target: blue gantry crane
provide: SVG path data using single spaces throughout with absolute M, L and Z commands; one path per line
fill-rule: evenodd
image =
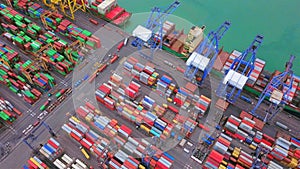
M 163 37 L 163 25 L 169 15 L 173 13 L 179 6 L 180 2 L 176 0 L 164 10 L 158 7 L 156 7 L 152 8 L 151 13 L 144 27 L 140 25 L 133 31 L 133 36 L 137 37 L 132 41 L 132 43 L 131 44 L 136 47 L 138 47 L 140 54 L 145 57 L 152 60 L 154 52 L 158 49 L 162 49 Z M 145 53 L 142 50 L 142 46 L 143 48 L 144 44 L 149 47 L 151 51 L 150 55 Z
M 153 143 L 149 143 L 145 149 L 145 151 L 146 152 L 142 153 L 142 162 L 147 168 L 151 167 L 149 166 L 150 164 L 150 160 L 148 160 L 146 159 L 148 155 L 148 157 L 153 157 L 155 155 L 156 151 L 151 148 L 152 145 L 156 145 L 159 141 L 158 139 L 160 139 L 156 136 L 154 136 L 151 138 L 151 142 Z
M 247 81 L 254 68 L 254 61 L 255 63 L 257 49 L 260 47 L 263 40 L 263 36 L 261 35 L 257 35 L 251 44 L 241 55 L 234 59 L 234 60 L 229 69 L 225 71 L 225 76 L 218 86 L 217 91 L 216 91 L 218 96 L 221 97 L 225 98 L 228 102 L 233 103 L 234 103 L 241 93 L 243 88 Z
M 225 33 L 229 28 L 231 24 L 230 22 L 226 21 L 219 27 L 219 28 L 214 31 L 211 31 L 204 39 L 196 49 L 191 55 L 187 61 L 186 63 L 187 67 L 184 74 L 189 80 L 192 80 L 195 76 L 199 69 L 203 72 L 203 74 L 201 78 L 196 84 L 201 85 L 210 72 L 219 53 L 219 42 Z
M 24 138 L 23 141 L 28 147 L 34 151 L 35 151 L 35 147 L 31 144 L 44 132 L 44 129 L 39 132 L 38 134 L 33 134 L 42 126 L 44 126 L 48 131 L 51 135 L 52 137 L 56 137 L 56 135 L 52 129 L 48 124 L 43 121 L 39 126 L 29 133 L 29 135 Z
M 293 82 L 293 70 L 292 72 L 293 61 L 296 57 L 292 55 L 291 54 L 290 59 L 286 64 L 285 68 L 286 67 L 284 72 L 278 75 L 274 76 L 265 88 L 261 94 L 257 103 L 255 107 L 251 110 L 251 114 L 255 116 L 259 117 L 265 122 L 267 122 L 271 120 L 275 115 L 281 111 L 288 100 L 289 93 L 292 88 Z M 270 104 L 268 108 L 265 113 L 265 117 L 263 118 L 259 116 L 256 112 L 258 108 L 261 104 L 265 98 L 269 98 Z M 289 81 L 286 80 L 290 77 Z

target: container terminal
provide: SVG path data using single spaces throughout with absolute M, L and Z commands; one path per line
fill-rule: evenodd
M 0 143 L 0 168 L 11 169 L 19 168 L 28 169 L 74 169 L 103 168 L 120 169 L 165 169 L 169 168 L 204 169 L 251 169 L 260 168 L 271 169 L 300 168 L 300 132 L 299 128 L 300 106 L 300 77 L 293 73 L 293 63 L 297 53 L 292 54 L 289 60 L 283 62 L 282 69 L 271 73 L 263 69 L 267 63 L 256 55 L 265 37 L 259 34 L 251 39 L 243 51 L 234 50 L 230 52 L 224 51 L 220 41 L 231 27 L 230 21 L 225 21 L 213 30 L 206 30 L 206 25 L 194 26 L 187 32 L 176 29 L 176 24 L 167 19 L 183 2 L 175 1 L 165 8 L 153 7 L 144 23 L 140 23 L 131 33 L 125 32 L 121 27 L 129 22 L 132 14 L 117 4 L 117 0 L 45 0 L 41 1 L 23 0 L 0 0 L 0 64 L 0 120 L 1 124 Z

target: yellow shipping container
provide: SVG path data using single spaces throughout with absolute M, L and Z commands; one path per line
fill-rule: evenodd
M 95 108 L 95 113 L 99 115 L 102 115 L 102 112 L 100 110 L 96 109 Z
M 86 121 L 91 122 L 93 120 L 88 116 L 86 116 L 85 119 Z
M 298 163 L 297 159 L 293 158 L 292 157 L 291 161 L 287 166 L 291 168 L 296 168 L 298 164 Z
M 225 161 L 223 159 L 221 163 L 225 166 L 227 166 L 229 164 Z
M 173 91 L 175 88 L 175 84 L 171 84 L 169 87 L 169 89 Z
M 221 164 L 219 167 L 219 169 L 226 169 L 226 167 L 225 166 Z
M 150 132 L 150 129 L 145 126 L 146 125 L 142 125 L 139 127 L 148 133 Z
M 139 164 L 139 169 L 146 169 L 143 165 Z
M 177 124 L 178 122 L 178 121 L 174 119 L 173 122 L 173 123 Z
M 81 121 L 79 119 L 74 116 L 72 116 L 71 119 L 72 119 L 76 122 L 79 123 Z
M 115 134 L 117 133 L 112 130 L 110 130 L 110 132 L 113 136 L 117 135 Z
M 167 101 L 171 103 L 172 103 L 173 100 L 171 98 L 167 98 Z
M 250 147 L 249 148 L 253 150 L 256 150 L 257 147 L 252 144 L 248 146 Z
M 170 135 L 169 131 L 165 130 L 164 129 L 163 134 L 168 137 Z
M 163 106 L 164 108 L 168 108 L 168 105 L 164 103 Z
M 232 153 L 232 156 L 237 159 L 239 155 L 239 152 L 235 151 Z

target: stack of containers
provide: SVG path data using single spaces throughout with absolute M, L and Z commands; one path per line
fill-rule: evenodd
M 283 158 L 287 158 L 289 149 L 291 144 L 291 143 L 283 138 L 280 137 L 276 139 L 273 150 L 272 150 L 271 154 L 276 160 L 281 161 L 285 159 Z
M 227 71 L 229 69 L 233 62 L 235 58 L 239 57 L 242 53 L 236 50 L 232 51 L 232 52 L 229 57 L 224 66 L 222 70 L 223 73 Z
M 164 152 L 160 158 L 158 160 L 156 164 L 155 169 L 167 169 L 171 168 L 173 163 L 175 159 L 175 158 L 171 156 L 171 155 L 166 152 Z
M 7 110 L 3 109 L 5 110 L 0 111 L 0 118 L 9 123 L 11 123 L 15 121 L 16 120 L 16 116 Z
M 267 169 L 283 169 L 283 167 L 272 161 L 270 161 L 270 163 L 268 165 Z
M 235 133 L 237 132 L 239 124 L 240 124 L 241 120 L 238 118 L 232 115 L 228 118 L 228 121 L 226 122 L 224 128 L 225 126 L 225 130 L 226 134 L 228 134 L 230 136 L 235 138 Z
M 181 87 L 176 94 L 173 100 L 176 104 L 176 105 L 181 106 L 184 104 L 188 96 L 189 92 L 185 92 L 187 91 L 185 88 Z
M 238 158 L 238 163 L 247 168 L 251 168 L 251 167 L 253 163 L 253 157 L 247 153 L 243 151 L 242 150 Z
M 23 169 L 27 169 L 31 168 L 38 169 L 36 168 L 43 169 L 49 169 L 49 167 L 37 157 L 35 156 L 31 157 L 27 162 L 28 162 L 28 166 L 26 165 L 23 166 Z
M 235 136 L 241 140 L 246 140 L 244 141 L 248 144 L 251 144 L 253 140 L 253 138 L 251 138 L 255 135 L 255 131 L 254 133 L 253 129 L 255 125 L 255 122 L 252 120 L 246 117 L 244 117 L 242 121 L 239 126 L 239 127 L 242 131 L 247 133 L 248 135 L 249 133 L 249 137 L 248 137 L 241 139 L 239 135 L 237 135 Z
M 157 90 L 163 93 L 165 93 L 172 81 L 172 78 L 168 77 L 170 76 L 164 75 L 163 75 L 159 81 L 158 79 L 157 86 Z
M 165 21 L 163 24 L 163 37 L 168 35 L 174 31 L 175 29 L 175 24 L 169 21 Z
M 132 131 L 130 128 L 124 125 L 121 125 L 119 129 L 118 130 L 119 133 L 125 138 L 127 138 L 131 135 Z
M 212 150 L 210 154 L 208 156 L 204 164 L 203 168 L 206 169 L 218 169 L 220 164 L 222 161 L 224 157 L 223 155 L 218 152 L 214 150 Z
M 42 146 L 39 150 L 40 153 L 44 155 L 44 156 L 50 160 L 53 160 L 57 158 L 62 152 L 62 148 L 59 142 L 57 142 L 54 138 L 50 138 L 47 142 L 47 143 Z
M 150 110 L 155 106 L 155 100 L 154 100 L 148 96 L 145 96 L 143 100 L 142 101 L 142 105 L 145 109 Z
M 206 113 L 204 112 L 207 112 L 211 102 L 211 99 L 203 95 L 200 95 L 199 99 L 198 100 L 195 104 L 195 109 L 198 113 L 198 118 L 204 117 L 202 116 Z
M 190 135 L 194 130 L 197 125 L 197 122 L 189 118 L 184 122 L 183 127 L 183 129 L 182 127 L 184 133 L 187 133 L 187 137 L 191 136 Z
M 138 96 L 140 88 L 142 87 L 137 83 L 133 81 L 131 81 L 131 82 L 127 88 L 125 89 L 125 93 L 129 98 L 134 99 Z
M 254 64 L 254 68 L 249 77 L 248 82 L 247 80 L 247 85 L 251 86 L 252 87 L 256 82 L 258 78 L 263 70 L 265 65 L 265 61 L 262 60 L 258 58 L 256 58 Z
M 95 93 L 96 95 L 96 97 L 97 101 L 98 101 L 103 104 L 104 104 L 104 100 L 106 96 L 110 94 L 112 89 L 111 86 L 110 86 L 105 83 L 104 83 L 100 86 L 99 86 Z
M 295 95 L 297 88 L 299 84 L 299 81 L 297 81 L 297 77 L 294 76 L 293 79 L 292 87 L 288 93 L 287 92 L 288 96 L 288 101 L 292 101 Z M 288 89 L 288 86 L 284 86 L 283 90 L 284 94 Z M 291 84 L 290 83 L 290 79 L 291 81 L 290 77 L 286 82 L 287 85 Z
M 144 69 L 140 74 L 139 81 L 143 83 L 144 84 L 151 86 L 154 84 L 158 75 L 155 71 L 155 69 L 147 65 L 146 65 Z
M 55 85 L 55 81 L 53 77 L 46 73 L 38 73 L 34 75 L 33 79 L 34 83 L 37 87 L 43 91 L 47 91 L 51 89 Z

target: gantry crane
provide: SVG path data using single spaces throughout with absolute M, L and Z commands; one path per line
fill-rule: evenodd
M 263 160 L 264 159 L 266 159 L 268 154 L 272 151 L 271 150 L 264 147 L 260 144 L 259 144 L 256 149 L 255 152 L 255 158 L 250 169 L 260 169 L 264 167 L 266 167 L 266 165 Z
M 156 136 L 154 136 L 152 137 L 150 142 L 151 142 L 153 143 L 149 143 L 142 154 L 142 163 L 146 165 L 147 168 L 149 168 L 150 160 L 146 160 L 147 157 L 153 157 L 155 155 L 156 151 L 151 148 L 152 145 L 156 145 L 158 141 L 159 138 Z
M 223 37 L 224 33 L 228 30 L 231 24 L 230 22 L 226 21 L 216 30 L 210 32 L 207 37 L 204 38 L 204 39 L 197 48 L 191 55 L 187 61 L 186 63 L 187 67 L 184 74 L 189 80 L 192 80 L 195 76 L 199 69 L 203 72 L 203 74 L 201 78 L 196 84 L 201 85 L 210 72 L 219 53 L 219 40 Z
M 55 133 L 49 125 L 43 121 L 41 124 L 42 125 L 37 126 L 34 130 L 30 132 L 30 134 L 23 139 L 23 141 L 31 150 L 36 151 L 35 147 L 31 144 L 45 131 L 43 130 L 37 134 L 35 135 L 34 133 L 42 126 L 44 126 L 48 131 L 51 135 L 52 137 L 56 137 L 56 134 Z
M 248 48 L 241 55 L 234 59 L 234 60 L 229 69 L 225 71 L 225 76 L 218 86 L 217 91 L 216 91 L 218 96 L 221 97 L 225 98 L 228 102 L 233 103 L 235 102 L 241 93 L 243 88 L 247 81 L 254 68 L 254 64 L 255 62 L 257 49 L 260 47 L 263 40 L 263 36 L 261 35 L 257 35 L 254 40 Z M 250 57 L 247 56 L 250 55 Z
M 11 5 L 12 0 L 6 0 L 7 5 L 10 7 L 12 7 L 12 3 Z
M 0 65 L 4 66 L 6 68 L 11 69 L 11 68 L 8 62 L 6 61 L 2 58 L 0 58 Z
M 282 110 L 284 106 L 288 101 L 288 96 L 293 84 L 293 70 L 292 72 L 293 61 L 296 57 L 292 55 L 291 54 L 290 59 L 286 64 L 285 68 L 286 67 L 284 72 L 280 74 L 273 77 L 261 94 L 258 101 L 256 105 L 251 112 L 254 116 L 259 116 L 256 112 L 258 107 L 259 107 L 265 98 L 269 98 L 270 104 L 268 108 L 265 113 L 265 117 L 263 118 L 264 122 L 268 122 L 269 121 L 278 113 Z M 289 81 L 286 80 L 290 77 Z M 285 91 L 282 89 L 286 89 Z
M 158 7 L 156 7 L 152 8 L 151 13 L 148 19 L 145 27 L 144 27 L 140 25 L 133 31 L 133 35 L 137 37 L 135 39 L 132 43 L 133 46 L 138 47 L 139 51 L 141 55 L 147 58 L 152 59 L 155 51 L 158 49 L 162 49 L 163 37 L 163 25 L 169 15 L 173 13 L 179 6 L 180 2 L 176 0 L 164 10 Z M 149 47 L 151 51 L 150 56 L 142 51 L 142 48 L 145 43 L 148 47 Z
M 72 55 L 72 51 L 76 51 L 80 53 L 80 52 L 84 47 L 84 43 L 79 40 L 74 41 L 73 43 L 69 44 L 65 50 L 65 54 L 69 60 L 70 61 L 74 63 L 74 60 Z
M 46 10 L 43 14 L 42 12 L 40 19 L 41 17 L 41 21 L 44 26 L 46 30 L 51 30 L 53 29 L 49 27 L 47 23 L 46 18 L 51 18 L 51 16 L 52 16 L 56 13 L 57 13 L 59 12 L 55 9 L 52 10 L 54 11 L 50 11 Z
M 65 14 L 64 15 L 72 19 L 73 21 L 75 18 L 74 13 L 78 10 L 80 10 L 84 12 L 86 12 L 85 1 L 83 0 L 43 0 L 43 2 L 45 5 L 53 10 L 57 10 L 57 7 L 55 6 L 59 6 L 60 10 L 61 11 Z M 68 10 L 69 10 L 69 12 L 65 11 Z

